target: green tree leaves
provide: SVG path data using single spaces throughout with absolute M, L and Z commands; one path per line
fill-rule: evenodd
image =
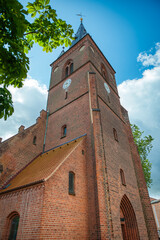
M 0 118 L 2 118 L 2 117 L 6 120 L 8 116 L 11 116 L 14 110 L 13 107 L 12 97 L 10 92 L 4 87 L 5 88 L 0 88 Z
M 5 119 L 13 113 L 13 107 L 11 95 L 7 89 L 7 87 L 11 85 L 19 88 L 23 86 L 23 80 L 27 77 L 27 73 L 29 69 L 29 59 L 26 54 L 30 51 L 34 44 L 34 43 L 38 43 L 43 49 L 43 51 L 50 52 L 54 49 L 63 44 L 67 47 L 71 43 L 73 31 L 71 26 L 61 19 L 57 18 L 56 10 L 49 5 L 50 1 L 48 0 L 36 0 L 32 3 L 28 3 L 27 7 L 28 11 L 25 10 L 18 0 L 1 0 L 0 5 L 0 53 L 1 51 L 0 60 L 0 118 L 4 117 Z M 29 22 L 26 18 L 27 14 L 31 15 L 33 22 Z M 8 94 L 8 97 L 5 95 Z
M 138 126 L 134 124 L 135 125 L 131 125 L 132 133 L 133 133 L 134 141 L 137 146 L 138 150 L 140 156 L 143 169 L 146 182 L 148 187 L 151 187 L 152 182 L 151 175 L 151 171 L 152 165 L 147 158 L 153 146 L 152 145 L 152 141 L 154 140 L 151 135 L 146 136 L 142 137 L 142 136 L 144 132 L 141 132 Z

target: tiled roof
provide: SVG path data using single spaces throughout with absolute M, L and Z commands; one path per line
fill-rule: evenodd
M 44 153 L 39 156 L 22 170 L 21 172 L 12 179 L 4 189 L 0 190 L 0 193 L 6 192 L 26 186 L 44 181 L 45 181 L 52 176 L 63 163 L 76 148 L 82 140 L 83 140 L 84 136 L 78 138 L 64 144 L 58 147 L 56 147 Z

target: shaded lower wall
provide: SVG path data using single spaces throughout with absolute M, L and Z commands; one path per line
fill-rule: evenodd
M 43 203 L 43 185 L 38 185 L 31 188 L 20 190 L 21 191 L 12 192 L 0 195 L 0 240 L 3 240 L 8 239 L 9 230 L 10 226 L 9 227 L 10 219 L 7 217 L 13 212 L 17 212 L 20 216 L 17 236 L 17 240 L 27 239 L 33 240 L 40 239 L 41 214 Z

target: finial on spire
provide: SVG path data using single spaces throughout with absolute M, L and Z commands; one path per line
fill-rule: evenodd
M 83 18 L 82 17 L 85 17 L 85 15 L 82 15 L 82 13 L 78 14 L 76 14 L 76 15 L 81 17 L 80 19 L 82 24 Z

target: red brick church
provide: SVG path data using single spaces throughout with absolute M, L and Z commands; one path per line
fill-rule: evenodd
M 18 134 L 0 143 L 0 240 L 20 240 L 52 239 L 83 240 L 111 240 L 115 239 L 132 240 L 158 240 L 157 231 L 140 160 L 132 135 L 127 111 L 121 106 L 115 79 L 115 71 L 84 27 L 82 21 L 71 46 L 65 53 L 64 49 L 58 58 L 51 65 L 52 69 L 47 106 L 47 112 L 42 110 L 36 124 L 26 129 L 21 125 Z

